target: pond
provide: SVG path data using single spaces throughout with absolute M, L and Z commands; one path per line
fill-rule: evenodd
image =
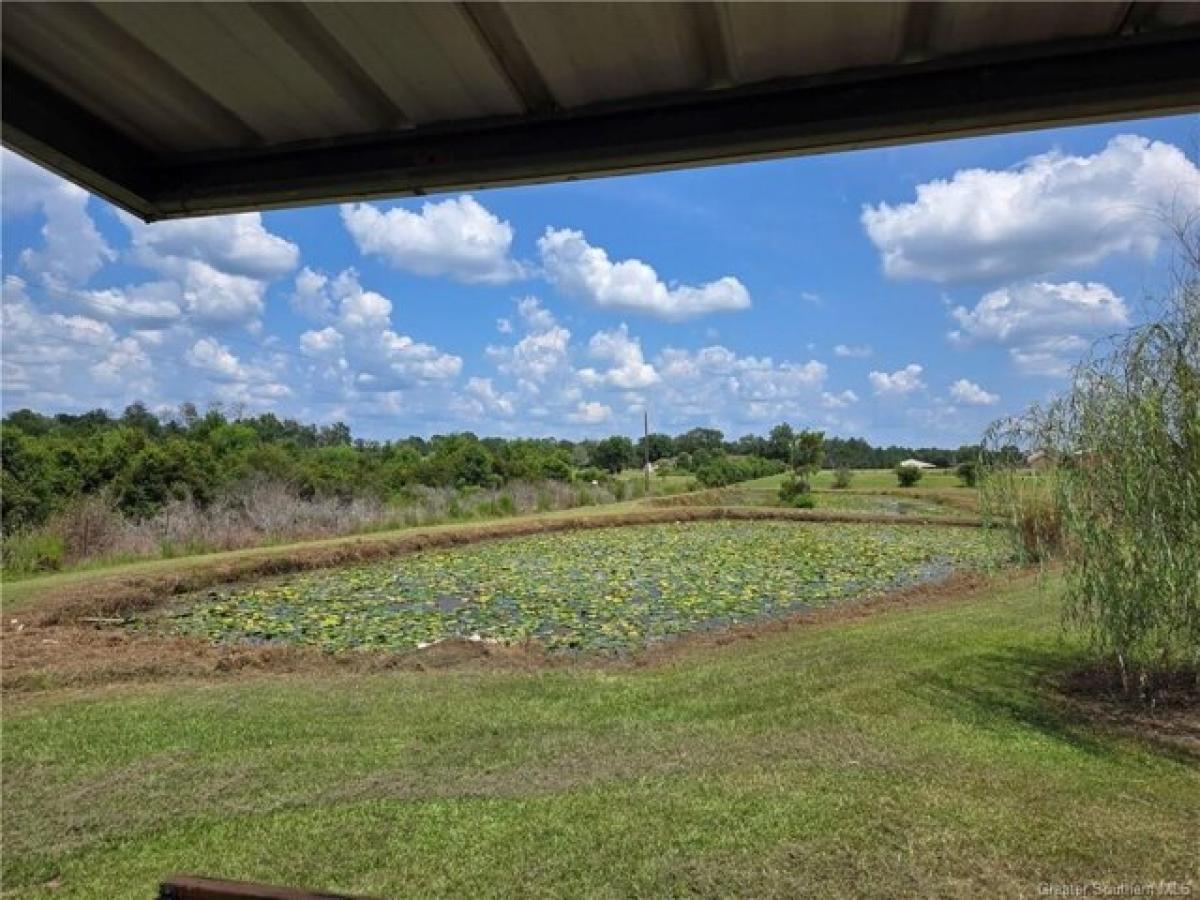
M 425 552 L 370 565 L 288 577 L 189 599 L 158 626 L 219 641 L 294 642 L 336 651 L 363 648 L 408 649 L 455 637 L 508 643 L 535 639 L 552 650 L 622 653 L 684 633 L 834 605 L 962 569 L 997 564 L 1006 553 L 1003 543 L 983 529 L 901 525 L 720 521 L 586 530 L 487 542 L 464 548 Z

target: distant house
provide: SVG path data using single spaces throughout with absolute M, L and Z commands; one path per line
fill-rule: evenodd
M 935 465 L 924 461 L 913 458 L 909 458 L 899 463 L 900 467 L 921 469 L 923 470 L 936 468 Z

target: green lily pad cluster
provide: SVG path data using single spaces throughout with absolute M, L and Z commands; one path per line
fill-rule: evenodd
M 577 531 L 485 543 L 462 549 L 427 552 L 378 564 L 289 578 L 196 600 L 170 621 L 172 629 L 221 641 L 295 642 L 335 651 L 365 648 L 408 649 L 451 638 L 509 643 L 533 639 L 553 650 L 622 653 L 686 632 L 823 607 L 966 567 L 986 566 L 1002 558 L 1002 545 L 981 529 L 762 522 L 710 522 Z

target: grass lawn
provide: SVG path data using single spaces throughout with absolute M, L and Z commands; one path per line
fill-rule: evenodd
M 581 667 L 524 672 L 454 671 L 233 677 L 7 695 L 4 707 L 3 873 L 6 896 L 149 898 L 160 876 L 179 871 L 396 897 L 939 895 L 1037 895 L 1039 883 L 1196 878 L 1200 835 L 1200 769 L 1194 756 L 1082 719 L 1051 688 L 1053 677 L 1079 661 L 1076 648 L 1059 638 L 1057 587 L 1020 579 L 951 604 L 898 610 L 686 652 L 654 667 Z
M 855 469 L 850 487 L 857 490 L 886 488 L 891 489 L 900 487 L 894 469 Z M 916 487 L 920 489 L 945 488 L 961 488 L 961 482 L 952 469 L 925 470 L 921 480 Z M 822 469 L 810 480 L 814 490 L 833 489 L 834 470 Z M 755 480 L 746 484 L 778 488 L 786 476 L 786 473 Z
M 695 477 L 689 473 L 687 474 L 652 474 L 650 480 L 650 496 L 677 493 L 686 490 Z M 621 481 L 633 483 L 644 484 L 645 478 L 644 471 L 640 468 L 632 468 L 623 470 L 614 477 Z

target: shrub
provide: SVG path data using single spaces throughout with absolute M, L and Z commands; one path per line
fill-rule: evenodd
M 987 517 L 1007 527 L 1015 542 L 1015 551 L 1021 561 L 1034 563 L 1047 561 L 1059 555 L 1063 547 L 1063 519 L 1057 490 L 1052 483 L 1056 477 L 1056 473 L 1048 473 L 1035 477 L 1026 476 L 1014 468 L 997 466 L 988 470 L 983 486 L 983 506 Z
M 782 505 L 798 508 L 811 508 L 815 505 L 807 479 L 792 474 L 786 477 L 781 484 L 778 496 Z
M 973 488 L 977 486 L 978 480 L 978 463 L 974 461 L 965 461 L 958 464 L 956 471 L 956 475 L 965 487 Z
M 66 555 L 64 546 L 60 537 L 41 531 L 16 534 L 3 541 L 3 569 L 6 574 L 19 575 L 56 571 L 63 567 Z
M 903 487 L 910 487 L 914 486 L 921 480 L 923 473 L 921 469 L 915 466 L 910 466 L 898 465 L 895 470 L 899 485 Z
M 804 493 L 794 496 L 787 504 L 789 507 L 800 509 L 812 509 L 816 505 L 814 497 L 811 493 Z
M 783 465 L 776 461 L 754 456 L 740 457 L 721 455 L 712 457 L 696 469 L 696 479 L 702 487 L 721 487 L 778 473 L 784 469 Z
M 850 487 L 853 477 L 853 472 L 848 466 L 840 465 L 834 470 L 833 479 L 833 487 L 837 489 L 845 489 Z

